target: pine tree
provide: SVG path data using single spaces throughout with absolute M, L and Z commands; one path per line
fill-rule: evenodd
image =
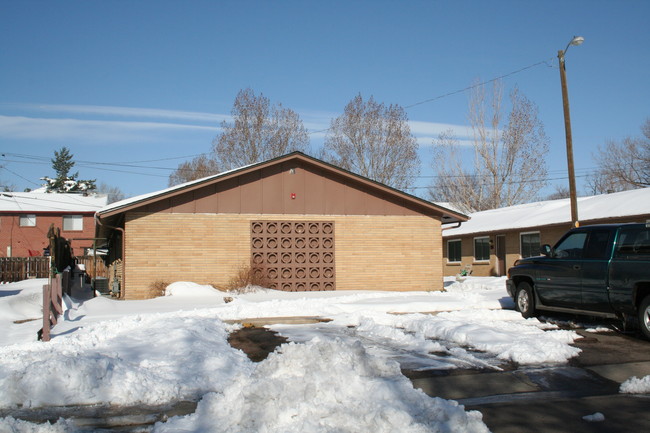
M 77 180 L 78 172 L 69 176 L 69 171 L 74 165 L 73 157 L 68 148 L 64 146 L 58 151 L 54 151 L 55 158 L 51 159 L 52 167 L 57 174 L 56 178 L 44 177 L 40 179 L 47 182 L 46 188 L 47 192 L 65 193 L 74 192 L 82 192 L 91 191 L 96 189 L 95 180 Z

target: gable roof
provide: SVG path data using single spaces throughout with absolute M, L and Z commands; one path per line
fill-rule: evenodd
M 470 214 L 471 220 L 465 223 L 461 227 L 447 230 L 442 235 L 447 238 L 454 236 L 517 229 L 536 228 L 542 226 L 571 223 L 570 214 L 570 198 L 556 200 L 537 202 L 483 211 Z M 650 213 L 650 187 L 622 192 L 577 198 L 579 220 L 583 222 L 613 218 L 636 217 L 636 216 L 647 217 Z
M 65 193 L 17 192 L 2 192 L 0 195 L 0 212 L 20 212 L 39 213 L 84 212 L 93 213 L 107 205 L 107 196 L 94 194 L 85 196 L 81 194 Z
M 109 217 L 178 195 L 213 184 L 221 182 L 264 168 L 292 161 L 300 161 L 317 167 L 329 173 L 341 176 L 369 190 L 381 192 L 400 199 L 441 216 L 443 223 L 461 222 L 467 221 L 468 217 L 460 212 L 452 210 L 356 174 L 300 152 L 294 152 L 289 154 L 263 162 L 257 163 L 185 183 L 165 189 L 119 201 L 100 209 L 97 213 L 99 217 Z

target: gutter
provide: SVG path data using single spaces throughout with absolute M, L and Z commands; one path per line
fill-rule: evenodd
M 122 227 L 116 227 L 105 224 L 102 223 L 99 214 L 95 212 L 94 218 L 98 225 L 114 230 L 121 232 L 122 236 L 121 254 L 122 258 L 121 283 L 120 291 L 120 295 L 118 299 L 124 299 L 125 295 L 125 271 L 126 267 L 125 246 L 126 242 L 125 231 Z
M 443 227 L 442 226 L 441 231 L 445 231 L 446 230 L 459 228 L 462 224 L 462 221 L 458 221 L 455 226 Z

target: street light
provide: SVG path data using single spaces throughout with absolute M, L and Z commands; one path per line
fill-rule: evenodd
M 571 219 L 573 227 L 578 227 L 579 223 L 578 216 L 575 175 L 573 156 L 569 103 L 565 67 L 565 55 L 570 46 L 578 46 L 584 42 L 584 38 L 580 36 L 574 36 L 572 40 L 567 45 L 565 49 L 558 51 L 559 66 L 560 72 L 562 92 L 565 125 L 566 143 L 569 182 L 569 186 L 571 209 Z

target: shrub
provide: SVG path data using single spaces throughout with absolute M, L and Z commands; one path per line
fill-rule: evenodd
M 147 294 L 146 293 L 147 298 L 153 298 L 157 297 L 164 296 L 166 288 L 170 283 L 166 281 L 160 280 L 156 280 L 149 284 Z
M 237 269 L 237 271 L 230 279 L 224 289 L 227 291 L 234 291 L 240 293 L 250 291 L 252 287 L 258 286 L 261 287 L 269 287 L 271 282 L 266 275 L 265 269 L 259 266 L 243 265 Z

